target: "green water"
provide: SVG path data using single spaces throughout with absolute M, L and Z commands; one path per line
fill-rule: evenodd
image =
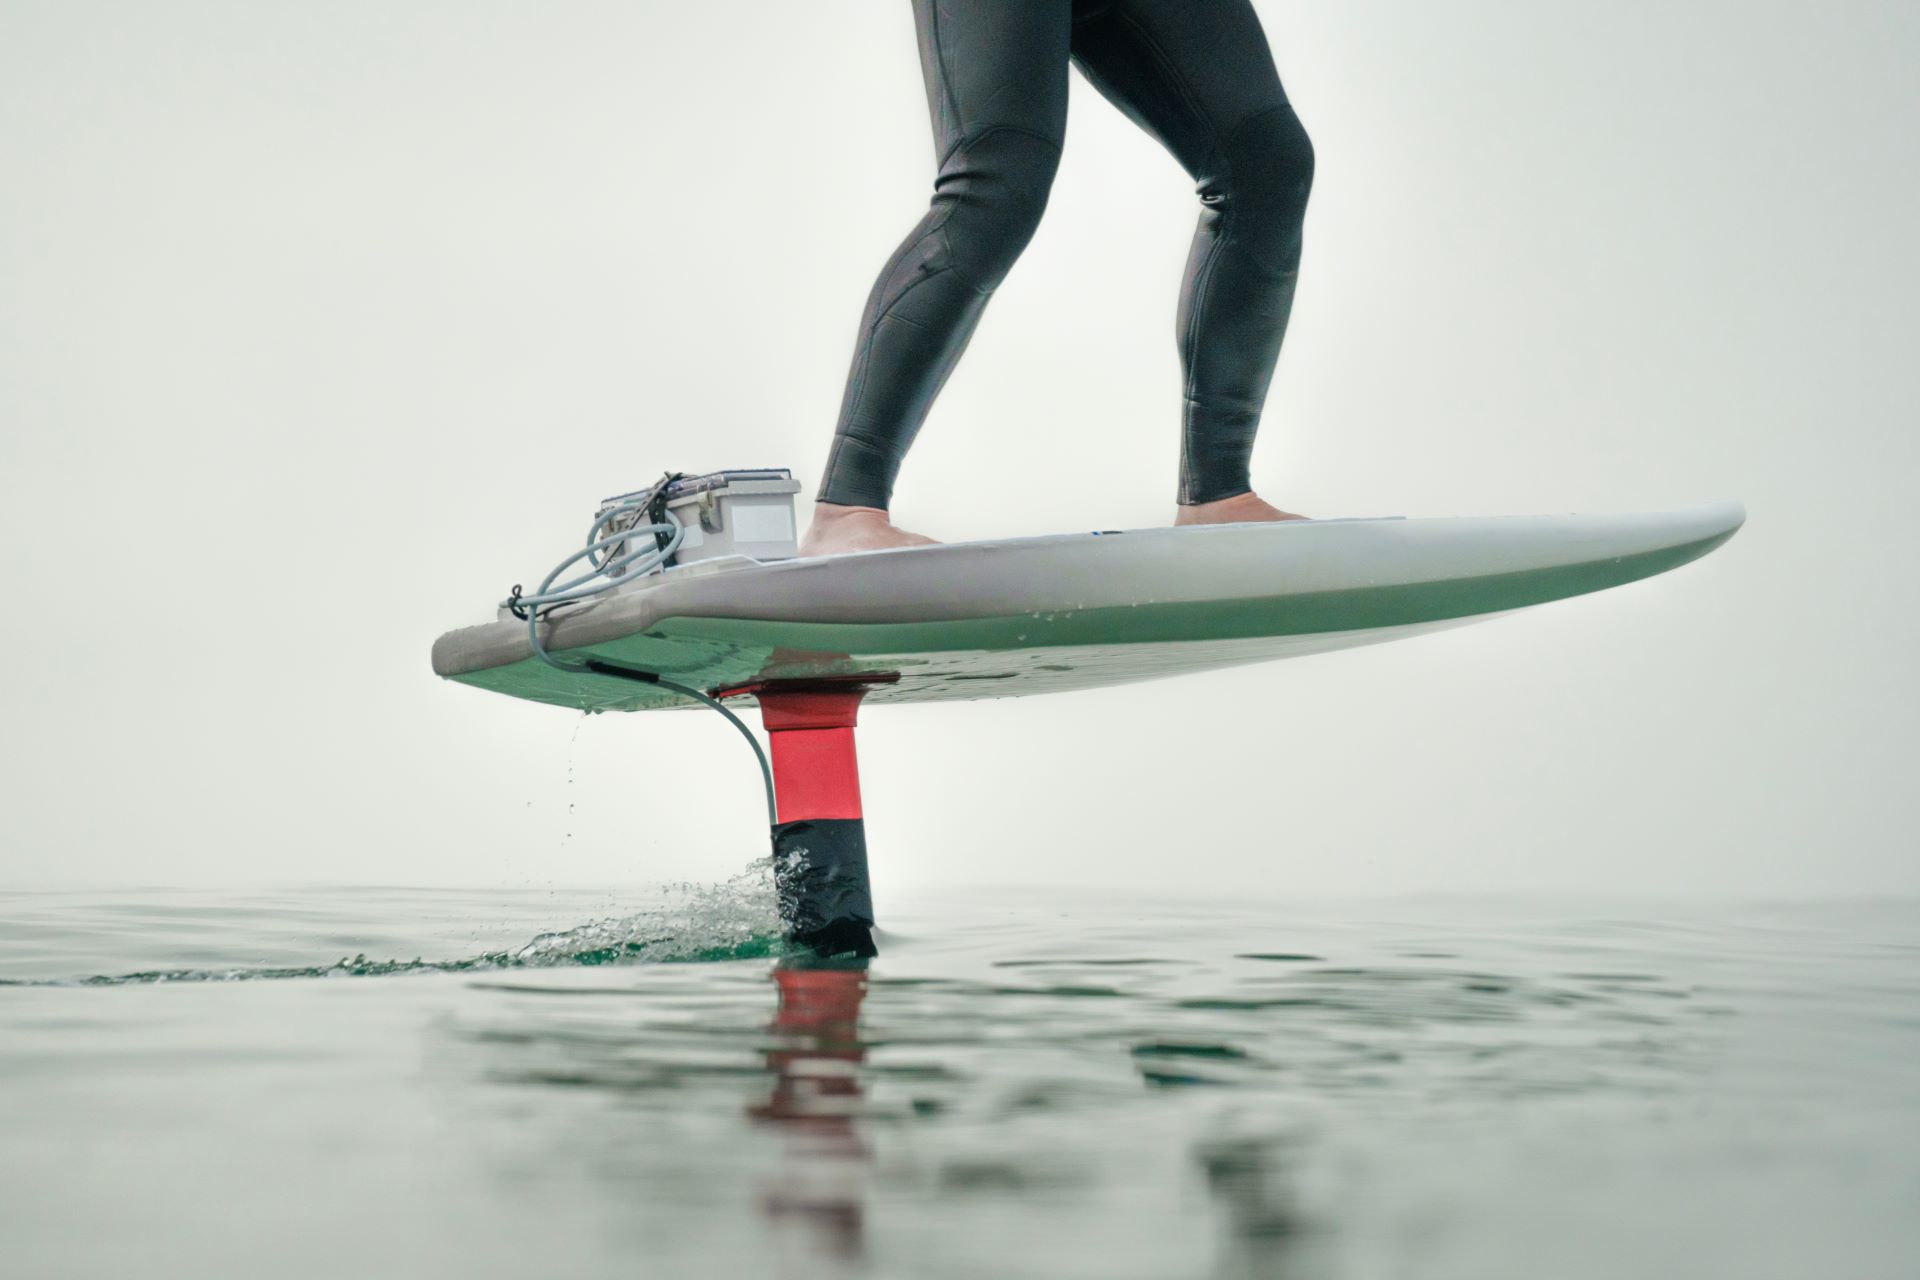
M 1920 1239 L 1920 904 L 1724 906 L 1558 902 L 1207 902 L 1065 896 L 889 902 L 882 955 L 867 971 L 794 968 L 778 956 L 765 877 L 752 870 L 728 885 L 588 893 L 352 890 L 246 893 L 0 894 L 0 1273 L 11 1276 L 1705 1277 L 1911 1277 Z

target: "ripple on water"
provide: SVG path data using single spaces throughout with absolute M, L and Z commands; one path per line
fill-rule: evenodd
M 1484 927 L 1237 909 L 1194 929 L 1195 914 L 972 911 L 943 902 L 868 969 L 809 968 L 777 953 L 770 886 L 761 865 L 723 886 L 650 892 L 639 910 L 556 908 L 484 937 L 457 921 L 445 950 L 353 918 L 370 899 L 320 899 L 266 920 L 301 943 L 365 940 L 350 960 L 303 969 L 296 946 L 261 964 L 95 964 L 102 984 L 444 973 L 465 977 L 320 990 L 311 982 L 171 996 L 14 989 L 0 1046 L 4 1130 L 37 1153 L 7 1190 L 18 1204 L 61 1185 L 72 1204 L 112 1203 L 141 1241 L 198 1260 L 210 1200 L 299 1244 L 287 1265 L 315 1276 L 371 1269 L 356 1241 L 401 1242 L 446 1270 L 535 1272 L 563 1255 L 584 1273 L 1177 1277 L 1393 1274 L 1476 1241 L 1514 1266 L 1434 1266 L 1435 1275 L 1535 1274 L 1575 1203 L 1602 1222 L 1600 1263 L 1555 1274 L 1649 1274 L 1636 1242 L 1683 1233 L 1706 1205 L 1794 1204 L 1804 1211 L 1742 1220 L 1825 1236 L 1838 1272 L 1878 1275 L 1843 1248 L 1915 1237 L 1889 1203 L 1912 1184 L 1912 954 L 1857 941 L 1612 921 Z M 8 1248 L 106 1274 L 73 1215 L 15 1211 Z M 199 930 L 235 930 L 246 913 L 171 903 L 146 937 L 220 957 Z M 142 933 L 137 902 L 84 911 L 91 941 Z M 390 918 L 448 907 L 446 899 L 395 892 L 379 908 Z M 60 936 L 61 911 L 35 908 L 34 948 Z M 430 1151 L 436 1179 L 411 1177 Z
M 113 986 L 176 983 L 215 983 L 326 978 L 368 978 L 540 968 L 576 968 L 633 963 L 692 962 L 767 959 L 783 951 L 773 896 L 771 859 L 760 859 L 734 877 L 714 885 L 677 884 L 654 890 L 655 902 L 638 911 L 539 935 L 520 947 L 440 960 L 381 958 L 358 954 L 323 964 L 156 968 L 128 972 L 42 979 L 0 979 L 0 986 Z M 201 917 L 210 929 L 232 924 L 227 911 L 162 905 L 153 910 L 166 919 Z M 117 913 L 138 914 L 134 904 L 114 904 Z

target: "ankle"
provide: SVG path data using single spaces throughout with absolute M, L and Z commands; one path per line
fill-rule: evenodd
M 829 524 L 846 521 L 869 521 L 876 520 L 882 523 L 891 523 L 889 512 L 884 508 L 838 504 L 824 501 L 816 501 L 812 518 L 814 524 Z

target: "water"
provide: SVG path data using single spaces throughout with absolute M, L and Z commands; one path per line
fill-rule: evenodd
M 890 902 L 882 956 L 865 972 L 782 962 L 763 870 L 719 886 L 606 892 L 361 891 L 0 894 L 0 1270 L 11 1276 L 1272 1277 L 1911 1277 L 1920 1254 L 1920 906 L 1910 903 L 1723 908 L 1559 903 L 1204 903 L 1067 897 Z

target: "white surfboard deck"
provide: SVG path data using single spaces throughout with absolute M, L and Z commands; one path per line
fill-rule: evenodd
M 869 680 L 869 702 L 1005 697 L 1118 684 L 1399 639 L 1653 576 L 1697 559 L 1733 536 L 1746 516 L 1737 502 L 1633 515 L 1323 520 L 1072 534 L 915 547 L 765 563 L 735 557 L 673 569 L 555 614 L 542 625 L 542 644 L 567 661 L 595 659 L 715 692 L 776 681 Z M 583 710 L 641 710 L 691 705 L 679 695 L 620 678 L 560 671 L 534 657 L 524 622 L 509 618 L 447 633 L 433 645 L 433 667 L 442 676 L 509 695 Z

